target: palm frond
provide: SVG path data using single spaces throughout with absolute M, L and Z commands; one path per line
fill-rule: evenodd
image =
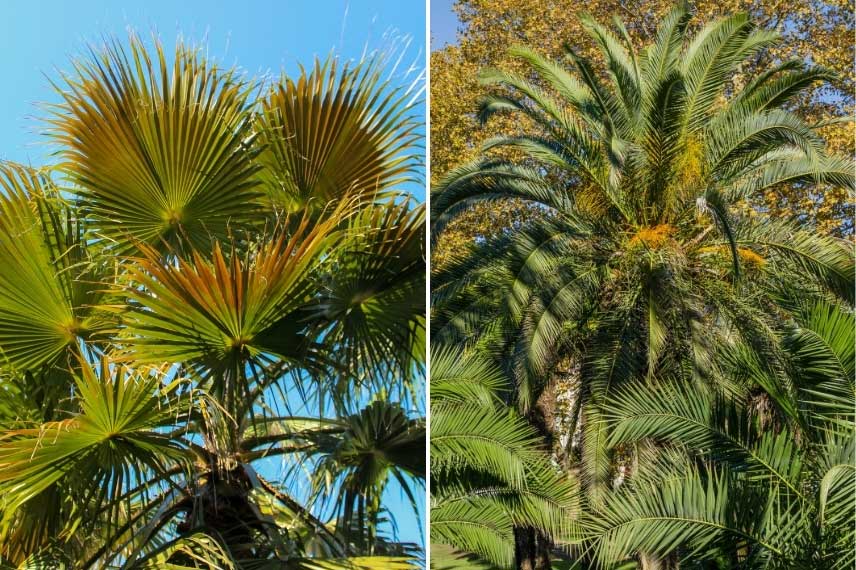
M 60 361 L 64 355 L 78 354 L 84 342 L 97 339 L 115 324 L 95 307 L 102 298 L 104 286 L 99 283 L 101 269 L 90 259 L 83 237 L 83 229 L 72 208 L 63 201 L 45 174 L 9 163 L 1 163 L 0 168 L 0 214 L 0 290 L 2 297 L 0 304 L 0 349 L 6 365 L 21 372 L 38 372 L 45 364 L 65 366 L 69 363 Z
M 323 63 L 316 61 L 310 73 L 303 69 L 297 78 L 284 77 L 271 88 L 263 100 L 258 127 L 260 140 L 265 149 L 259 158 L 265 168 L 261 175 L 270 199 L 276 207 L 290 214 L 308 208 L 322 208 L 332 201 L 358 196 L 369 201 L 396 193 L 396 187 L 413 178 L 416 164 L 415 144 L 419 137 L 418 125 L 409 102 L 413 95 L 404 87 L 398 87 L 383 79 L 381 72 L 382 60 L 371 59 L 353 67 L 341 66 L 332 57 Z
M 0 434 L 0 486 L 6 499 L 1 523 L 3 535 L 8 537 L 18 524 L 18 510 L 41 496 L 61 487 L 71 498 L 76 507 L 64 523 L 74 528 L 89 509 L 109 506 L 112 519 L 108 524 L 117 526 L 122 522 L 119 513 L 130 506 L 123 497 L 127 488 L 190 460 L 184 444 L 163 431 L 180 421 L 192 404 L 186 397 L 182 403 L 179 390 L 183 382 L 180 378 L 169 381 L 165 380 L 165 370 L 129 371 L 104 359 L 98 372 L 85 364 L 76 380 L 76 412 L 63 419 L 31 427 L 7 430 Z M 54 502 L 50 507 L 48 516 L 56 517 L 64 505 Z M 15 542 L 1 541 L 5 551 L 16 548 Z
M 160 42 L 149 50 L 139 38 L 131 36 L 129 54 L 116 40 L 74 63 L 74 75 L 64 76 L 64 86 L 55 86 L 64 102 L 52 108 L 49 135 L 61 146 L 62 168 L 76 184 L 72 190 L 79 196 L 90 212 L 93 233 L 107 240 L 121 252 L 129 252 L 139 241 L 160 248 L 163 243 L 200 247 L 209 246 L 211 237 L 226 238 L 230 226 L 246 224 L 259 210 L 254 143 L 249 118 L 249 98 L 254 85 L 241 79 L 234 70 L 222 70 L 204 59 L 199 51 L 178 43 L 172 64 Z

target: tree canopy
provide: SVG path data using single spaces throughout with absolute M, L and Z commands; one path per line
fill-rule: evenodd
M 415 132 L 421 120 L 408 103 L 406 77 L 386 75 L 383 55 L 347 64 L 334 58 L 266 82 L 217 65 L 196 48 L 179 42 L 174 53 L 132 35 L 128 42 L 110 41 L 79 60 L 54 86 L 61 102 L 48 108 L 46 136 L 58 147 L 57 162 L 40 168 L 0 163 L 0 492 L 0 564 L 13 568 L 323 568 L 404 569 L 419 562 L 420 546 L 399 541 L 383 492 L 394 481 L 416 509 L 425 474 L 424 380 L 425 318 L 424 210 L 401 187 L 420 165 Z

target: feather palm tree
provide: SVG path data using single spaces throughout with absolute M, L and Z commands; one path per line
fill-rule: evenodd
M 515 527 L 526 525 L 559 539 L 571 536 L 572 519 L 578 515 L 578 490 L 573 481 L 556 472 L 534 429 L 519 415 L 506 409 L 500 398 L 505 382 L 501 370 L 483 357 L 448 347 L 432 352 L 431 453 L 432 484 L 431 515 L 432 567 L 439 568 L 470 566 L 475 562 L 466 557 L 469 552 L 498 567 L 508 567 L 514 562 Z
M 380 79 L 383 59 L 342 67 L 332 60 L 267 87 L 220 68 L 183 44 L 172 55 L 132 37 L 127 48 L 116 42 L 80 61 L 57 89 L 63 102 L 50 108 L 48 136 L 59 145 L 60 164 L 43 171 L 7 163 L 0 165 L 0 320 L 0 392 L 0 561 L 12 567 L 137 568 L 408 568 L 419 558 L 419 546 L 396 541 L 385 528 L 384 490 L 392 479 L 414 498 L 424 478 L 424 424 L 418 413 L 424 350 L 424 212 L 399 188 L 417 167 L 413 131 L 419 124 L 395 85 Z
M 828 302 L 853 307 L 854 259 L 851 244 L 818 234 L 794 220 L 773 220 L 741 206 L 745 198 L 783 184 L 829 184 L 854 189 L 853 160 L 828 153 L 815 127 L 788 110 L 788 103 L 813 84 L 833 78 L 827 70 L 794 61 L 781 62 L 741 87 L 729 81 L 740 64 L 777 40 L 774 33 L 756 28 L 745 14 L 714 20 L 692 37 L 687 33 L 688 8 L 681 4 L 664 19 L 652 44 L 637 52 L 622 22 L 615 20 L 614 31 L 587 17 L 585 26 L 603 55 L 600 67 L 568 46 L 563 63 L 545 59 L 528 47 L 513 47 L 510 52 L 526 69 L 519 74 L 487 69 L 481 79 L 494 89 L 479 109 L 483 121 L 500 112 L 519 116 L 528 131 L 488 141 L 481 159 L 449 172 L 431 193 L 432 234 L 439 237 L 448 223 L 477 203 L 514 199 L 530 208 L 529 221 L 467 251 L 432 275 L 432 339 L 440 345 L 464 344 L 493 356 L 514 383 L 510 403 L 532 419 L 539 400 L 561 363 L 571 361 L 579 382 L 564 454 L 579 473 L 590 510 L 599 513 L 604 500 L 613 508 L 611 490 L 622 481 L 616 468 L 638 470 L 658 446 L 652 435 L 628 442 L 615 435 L 614 405 L 630 391 L 650 391 L 650 399 L 682 401 L 669 390 L 695 394 L 724 394 L 763 406 L 766 425 L 807 428 L 794 422 L 800 398 L 790 375 L 779 375 L 780 384 L 753 377 L 752 390 L 741 389 L 727 360 L 737 355 L 776 371 L 788 361 L 781 342 L 805 302 Z M 635 549 L 647 567 L 670 562 L 658 557 L 682 544 L 682 529 L 656 545 L 639 540 L 622 553 Z M 685 491 L 701 501 L 708 489 L 728 488 L 730 474 L 694 466 L 690 474 L 697 485 Z M 680 490 L 664 492 L 658 505 L 672 506 Z M 636 541 L 644 530 L 628 530 Z M 601 556 L 611 564 L 621 557 Z M 607 535 L 600 544 L 614 544 Z

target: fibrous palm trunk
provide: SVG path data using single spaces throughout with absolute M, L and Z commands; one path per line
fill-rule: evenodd
M 533 527 L 521 527 L 514 530 L 515 544 L 515 563 L 517 570 L 550 570 L 551 566 L 550 550 L 552 545 L 548 537 Z M 551 384 L 546 386 L 539 396 L 535 405 L 527 415 L 528 422 L 534 426 L 543 439 L 546 449 L 552 454 L 554 437 L 554 424 L 556 401 L 554 386 Z

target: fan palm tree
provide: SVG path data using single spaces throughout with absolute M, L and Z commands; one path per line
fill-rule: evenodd
M 528 69 L 523 75 L 488 69 L 483 82 L 496 88 L 479 109 L 483 121 L 498 113 L 518 114 L 531 132 L 489 140 L 481 160 L 452 170 L 432 192 L 432 230 L 435 237 L 460 213 L 481 202 L 514 199 L 531 207 L 530 221 L 468 251 L 433 275 L 432 338 L 443 344 L 466 343 L 493 355 L 516 385 L 510 402 L 529 417 L 560 363 L 571 362 L 579 380 L 565 451 L 573 470 L 580 469 L 588 504 L 598 508 L 628 470 L 640 469 L 642 457 L 654 452 L 647 437 L 631 445 L 619 445 L 609 419 L 616 394 L 633 389 L 679 386 L 685 391 L 734 393 L 734 379 L 720 355 L 736 352 L 775 368 L 786 361 L 781 342 L 799 299 L 853 304 L 854 262 L 851 244 L 818 234 L 792 220 L 773 220 L 741 206 L 745 198 L 783 184 L 825 183 L 854 189 L 853 160 L 827 153 L 816 128 L 788 110 L 788 103 L 816 82 L 833 79 L 829 71 L 794 61 L 781 62 L 741 87 L 729 81 L 739 64 L 776 40 L 776 34 L 755 27 L 746 15 L 738 14 L 712 22 L 691 38 L 687 32 L 688 8 L 682 4 L 665 18 L 652 45 L 637 52 L 622 22 L 615 20 L 615 32 L 587 17 L 586 27 L 604 56 L 601 68 L 568 47 L 566 63 L 554 62 L 523 46 L 510 50 Z M 790 425 L 789 408 L 797 397 L 791 382 L 780 386 L 758 384 L 753 394 L 776 425 Z
M 424 211 L 404 194 L 400 185 L 417 174 L 416 126 L 405 88 L 380 79 L 382 57 L 342 68 L 334 59 L 267 86 L 220 68 L 183 44 L 168 56 L 159 43 L 152 49 L 133 36 L 127 48 L 116 42 L 80 61 L 56 88 L 63 102 L 50 108 L 48 136 L 58 145 L 59 164 L 39 170 L 8 163 L 0 164 L 0 351 L 4 357 L 0 371 L 0 561 L 13 567 L 136 568 L 407 568 L 420 555 L 418 546 L 399 542 L 384 528 L 387 512 L 382 497 L 391 477 L 413 498 L 424 479 L 424 422 L 418 415 L 424 348 Z

